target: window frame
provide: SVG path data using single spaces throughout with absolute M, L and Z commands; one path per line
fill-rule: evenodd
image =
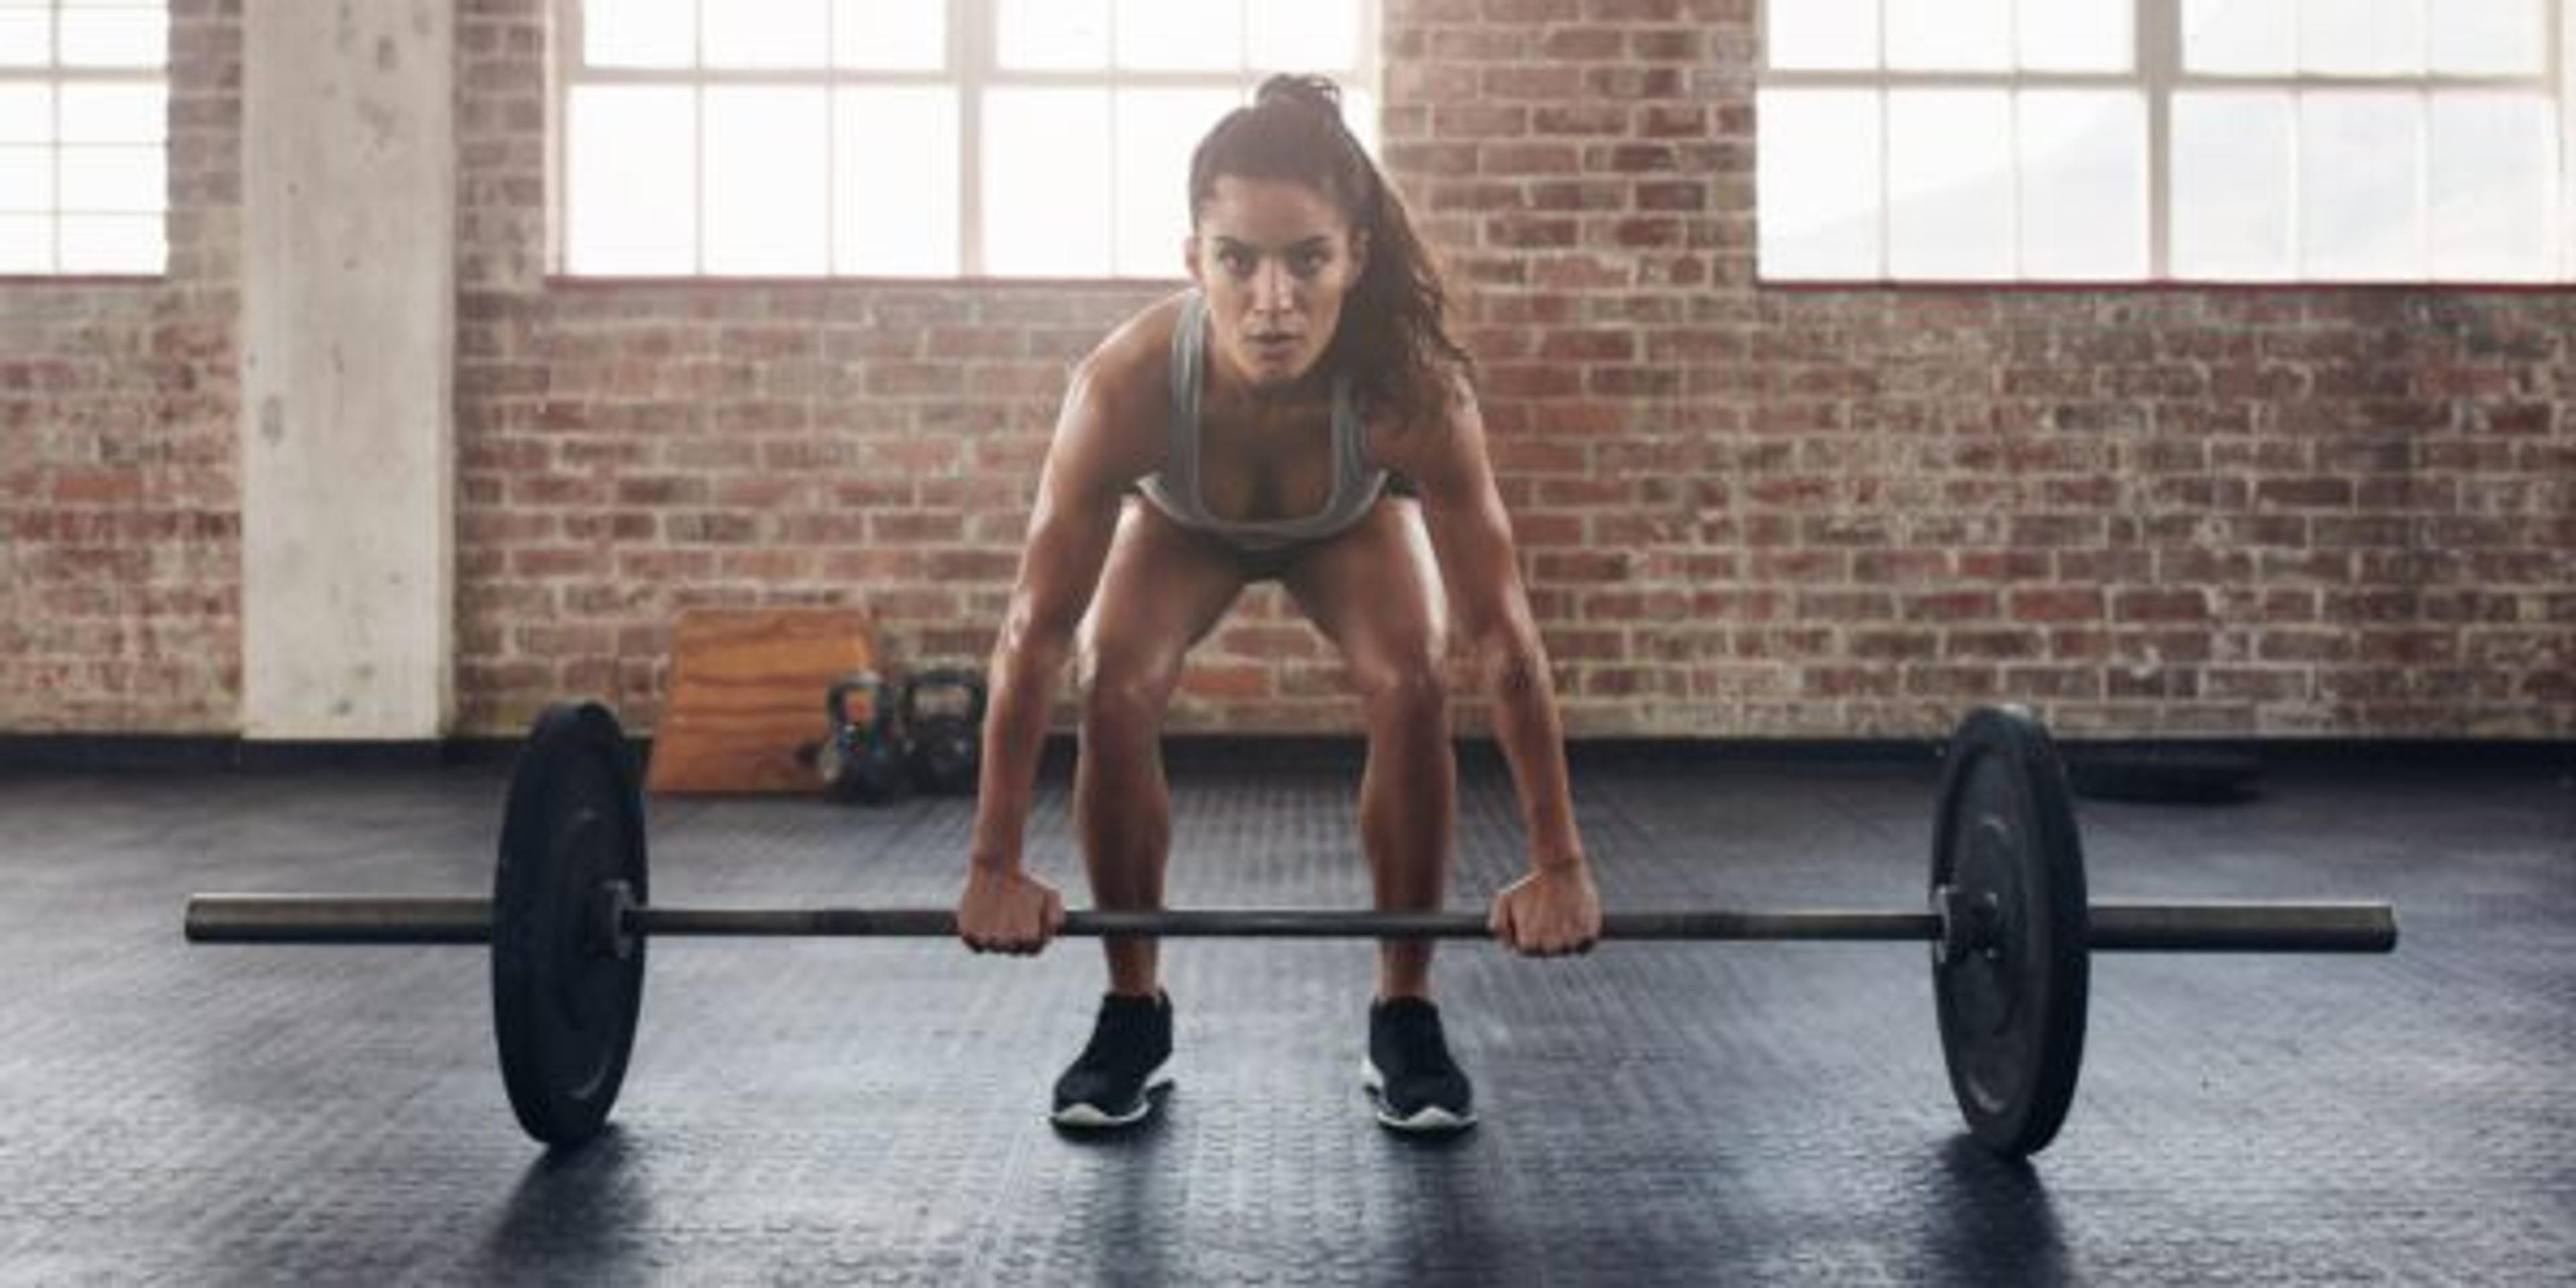
M 1070 275 L 997 274 L 986 270 L 983 240 L 983 93 L 996 88 L 1225 89 L 1247 95 L 1266 72 L 1248 67 L 1229 71 L 1155 71 L 1118 69 L 1005 69 L 998 56 L 999 0 L 945 0 L 947 65 L 927 70 L 820 68 L 793 69 L 593 68 L 583 65 L 585 0 L 550 0 L 546 141 L 547 233 L 544 260 L 549 277 L 576 282 L 761 280 L 930 284 L 959 282 L 1126 283 L 1168 280 L 1160 276 L 1121 276 L 1114 261 L 1101 273 Z M 702 220 L 693 239 L 691 269 L 666 273 L 574 273 L 569 266 L 569 187 L 566 151 L 572 87 L 599 84 L 688 86 L 733 85 L 820 86 L 827 94 L 844 87 L 935 87 L 955 89 L 958 102 L 958 265 L 953 273 L 892 274 L 836 271 L 745 278 L 706 271 L 706 233 Z M 1382 4 L 1377 0 L 1356 0 L 1358 62 L 1339 83 L 1383 103 Z M 702 199 L 705 181 L 705 95 L 695 96 L 700 144 L 695 150 L 691 192 Z M 825 111 L 825 164 L 837 153 L 838 112 Z M 839 185 L 826 178 L 824 219 L 834 228 Z M 838 14 L 832 0 L 824 0 L 827 46 Z M 705 30 L 701 0 L 698 44 L 703 49 Z M 1176 264 L 1168 278 L 1182 276 Z
M 2147 264 L 2145 276 L 2068 279 L 2014 275 L 1990 278 L 1910 277 L 1891 272 L 1889 203 L 1882 197 L 1877 216 L 1878 273 L 1868 277 L 1772 276 L 1761 270 L 1758 232 L 1754 280 L 1762 286 L 1818 287 L 1971 285 L 1990 289 L 2279 286 L 2314 287 L 2488 286 L 2506 289 L 2561 290 L 2576 285 L 2576 33 L 2569 29 L 2567 0 L 2541 0 L 2543 66 L 2534 74 L 2424 72 L 2404 75 L 2297 72 L 2263 75 L 2190 73 L 2182 65 L 2183 0 L 2133 0 L 2133 68 L 2127 72 L 1929 71 L 1885 68 L 1886 23 L 1879 24 L 1879 69 L 1772 68 L 1766 28 L 1771 4 L 1797 0 L 1765 0 L 1756 11 L 1766 26 L 1755 89 L 1833 89 L 1878 91 L 1880 173 L 1886 174 L 1888 92 L 1911 89 L 2135 89 L 2144 95 Z M 2395 91 L 2429 95 L 2445 90 L 2536 89 L 2547 91 L 2557 108 L 2559 156 L 2555 264 L 2539 278 L 2493 279 L 2439 276 L 2428 259 L 2422 274 L 2410 277 L 2321 277 L 2300 275 L 2295 260 L 2289 275 L 2276 277 L 2177 276 L 2173 270 L 2172 119 L 2176 94 L 2212 90 L 2298 94 L 2317 89 Z M 1754 196 L 1757 227 L 1762 197 Z M 2439 0 L 2426 0 L 2428 18 Z
M 41 214 L 52 225 L 47 269 L 0 269 L 0 280 L 30 283 L 68 283 L 167 280 L 170 271 L 171 153 L 168 106 L 173 90 L 167 34 L 157 64 L 150 66 L 73 66 L 62 62 L 63 0 L 49 0 L 42 6 L 49 26 L 49 61 L 37 66 L 0 66 L 0 84 L 32 84 L 51 88 L 51 140 L 43 146 L 53 167 L 51 196 L 43 211 L 10 211 L 16 215 Z M 65 148 L 62 138 L 62 88 L 67 85 L 117 85 L 158 87 L 164 95 L 163 133 L 157 144 L 163 160 L 162 188 L 158 208 L 152 211 L 68 210 L 63 205 L 61 155 Z M 157 218 L 161 224 L 159 265 L 152 269 L 68 269 L 63 266 L 62 224 L 66 215 Z M 126 6 L 159 11 L 166 25 L 176 21 L 166 0 Z M 115 144 L 141 149 L 155 144 Z

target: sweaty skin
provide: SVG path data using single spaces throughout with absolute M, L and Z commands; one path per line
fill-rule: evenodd
M 1062 897 L 1022 869 L 1023 838 L 1054 678 L 1075 659 L 1084 698 L 1075 812 L 1097 907 L 1160 907 L 1170 808 L 1158 749 L 1162 714 L 1190 646 L 1213 627 L 1246 579 L 1222 544 L 1126 497 L 1130 484 L 1163 465 L 1170 412 L 1170 348 L 1181 300 L 1153 304 L 1113 332 L 1073 373 L 1042 474 L 1015 588 L 994 650 L 972 861 L 957 911 L 961 938 L 978 951 L 1036 953 L 1062 925 Z M 1366 717 L 1370 756 L 1361 787 L 1360 828 L 1381 909 L 1438 907 L 1455 825 L 1455 785 L 1441 663 L 1451 630 L 1470 645 L 1523 811 L 1530 871 L 1494 898 L 1488 924 L 1514 950 L 1543 957 L 1587 950 L 1599 935 L 1599 904 L 1571 809 L 1560 718 L 1471 387 L 1455 379 L 1430 423 L 1368 425 L 1367 462 L 1413 479 L 1421 499 L 1383 497 L 1359 523 L 1300 554 L 1280 577 L 1291 597 L 1344 656 Z M 1187 268 L 1207 302 L 1210 332 L 1201 402 L 1201 491 L 1208 510 L 1225 520 L 1286 519 L 1320 511 L 1331 487 L 1330 374 L 1321 365 L 1370 249 L 1326 195 L 1301 182 L 1221 176 L 1186 248 Z M 1425 995 L 1431 944 L 1382 944 L 1380 995 Z M 1113 992 L 1152 993 L 1157 969 L 1154 942 L 1106 941 Z

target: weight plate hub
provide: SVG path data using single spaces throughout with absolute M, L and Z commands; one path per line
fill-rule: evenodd
M 611 886 L 621 882 L 636 903 L 649 899 L 644 823 L 639 792 L 622 731 L 604 705 L 585 703 L 553 706 L 539 718 L 517 761 L 509 787 L 492 900 L 492 977 L 495 1032 L 502 1073 L 514 1111 L 527 1133 L 553 1146 L 577 1145 L 600 1131 L 618 1094 L 631 1052 L 641 997 L 646 945 L 640 940 L 621 946 L 602 937 L 601 910 Z
M 1964 721 L 1952 739 L 1935 829 L 1931 882 L 1936 910 L 1975 915 L 1979 925 L 1960 952 L 1935 944 L 1933 981 L 1945 1061 L 1956 1098 L 1974 1138 L 1996 1152 L 2018 1157 L 2039 1151 L 2054 1137 L 2070 1105 L 2080 1066 L 2088 996 L 2087 907 L 2083 863 L 2065 770 L 2043 726 L 2021 708 L 1979 710 Z

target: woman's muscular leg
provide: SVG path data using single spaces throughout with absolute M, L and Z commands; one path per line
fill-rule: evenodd
M 1161 907 L 1169 839 L 1169 799 L 1160 754 L 1162 718 L 1189 648 L 1211 628 L 1241 589 L 1242 575 L 1229 551 L 1180 527 L 1149 504 L 1130 502 L 1121 516 L 1091 609 L 1079 629 L 1080 751 L 1075 778 L 1075 821 L 1096 908 L 1141 909 Z M 1149 996 L 1157 987 L 1156 940 L 1104 940 L 1112 991 Z
M 1342 652 L 1363 707 L 1369 748 L 1359 801 L 1361 836 L 1372 867 L 1377 907 L 1386 911 L 1437 909 L 1443 898 L 1455 828 L 1456 769 L 1450 738 L 1444 673 L 1446 600 L 1417 503 L 1391 498 L 1380 502 L 1362 521 L 1302 557 L 1282 578 L 1303 611 Z M 1380 948 L 1380 997 L 1428 996 L 1432 941 L 1385 941 Z

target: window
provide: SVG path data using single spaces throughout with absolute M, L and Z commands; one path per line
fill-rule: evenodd
M 1325 73 L 1343 84 L 1345 116 L 1366 144 L 1375 132 L 1375 5 L 1364 0 L 562 0 L 561 269 L 573 275 L 1178 277 L 1188 153 L 1205 130 L 1274 70 Z
M 0 0 L 0 275 L 160 274 L 166 263 L 166 157 L 168 17 L 160 0 Z
M 1759 255 L 1764 278 L 1817 280 L 2568 281 L 2576 271 L 2567 218 L 2569 116 L 2561 0 L 1769 0 L 1766 63 L 1757 102 Z

